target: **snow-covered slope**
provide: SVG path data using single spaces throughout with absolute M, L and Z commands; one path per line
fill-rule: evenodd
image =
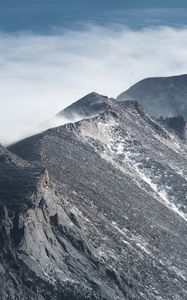
M 129 102 L 126 102 L 117 104 L 113 103 L 113 109 L 118 112 L 115 116 L 110 112 L 103 114 L 96 123 L 84 121 L 86 125 L 81 127 L 81 132 L 88 142 L 94 146 L 96 144 L 96 151 L 104 158 L 110 161 L 124 173 L 129 175 L 141 187 L 153 196 L 187 220 L 187 147 L 185 142 L 180 140 L 173 132 L 168 131 L 168 128 L 155 119 L 151 118 L 138 107 L 137 103 Z

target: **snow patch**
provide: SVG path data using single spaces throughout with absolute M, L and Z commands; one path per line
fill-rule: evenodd
M 117 122 L 110 118 L 107 122 L 103 121 L 94 124 L 90 122 L 85 128 L 82 128 L 81 133 L 102 157 L 111 163 L 122 172 L 128 175 L 130 174 L 131 178 L 143 189 L 152 196 L 176 213 L 186 221 L 187 221 L 187 215 L 180 210 L 180 206 L 175 204 L 179 202 L 177 197 L 179 197 L 174 189 L 172 189 L 172 183 L 168 184 L 168 182 L 173 182 L 169 179 L 180 172 L 184 180 L 186 179 L 182 170 L 180 170 L 178 166 L 173 165 L 171 169 L 159 170 L 159 164 L 145 155 L 146 145 L 141 145 L 141 137 L 138 136 L 135 140 L 135 134 L 127 130 L 124 131 Z M 184 149 L 181 150 L 179 142 L 171 135 L 169 140 L 163 138 L 157 135 L 153 135 L 153 137 L 171 149 L 176 152 L 181 151 L 183 154 Z M 162 151 L 158 151 L 157 156 L 164 160 Z M 185 190 L 185 185 L 183 189 Z

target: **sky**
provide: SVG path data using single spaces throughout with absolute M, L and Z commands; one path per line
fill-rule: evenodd
M 0 108 L 0 143 L 9 144 L 19 139 L 42 130 L 40 124 L 51 118 L 59 111 L 86 94 L 93 91 L 112 97 L 116 96 L 141 79 L 148 77 L 177 75 L 187 73 L 187 56 L 186 52 L 187 46 L 187 1 L 134 0 L 106 0 L 95 1 L 87 0 L 66 1 L 60 0 L 34 0 L 30 1 L 22 0 L 0 0 Z
M 127 25 L 135 29 L 146 26 L 163 24 L 179 26 L 185 24 L 187 4 L 186 0 L 119 0 L 68 0 L 34 0 L 30 1 L 26 0 L 0 0 L 0 29 L 6 31 L 12 32 L 25 30 L 46 33 L 55 31 L 56 27 L 70 28 L 75 29 L 85 23 L 90 22 L 96 23 L 102 25 L 108 25 L 114 22 Z

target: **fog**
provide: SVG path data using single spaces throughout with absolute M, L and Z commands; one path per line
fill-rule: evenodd
M 0 105 L 0 143 L 7 144 L 40 131 L 40 125 L 53 118 L 55 114 L 84 95 L 93 91 L 111 97 L 115 97 L 136 82 L 146 77 L 161 76 L 168 76 L 187 73 L 187 28 L 177 29 L 167 27 L 147 28 L 137 31 L 133 31 L 126 27 L 113 26 L 113 29 L 88 25 L 84 31 L 67 31 L 63 32 L 59 29 L 55 35 L 43 35 L 22 32 L 16 35 L 0 33 Z M 63 124 L 67 120 L 58 120 L 57 124 L 47 122 L 47 127 Z

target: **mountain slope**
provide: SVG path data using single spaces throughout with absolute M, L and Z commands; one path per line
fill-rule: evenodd
M 186 283 L 187 279 L 187 209 L 186 202 L 187 184 L 186 180 L 187 172 L 187 152 L 185 140 L 181 140 L 166 124 L 150 117 L 141 110 L 136 102 L 118 102 L 108 99 L 104 112 L 98 116 L 52 129 L 14 144 L 8 149 L 33 164 L 47 169 L 51 183 L 46 185 L 50 193 L 46 198 L 38 212 L 42 214 L 39 225 L 41 234 L 35 242 L 35 247 L 26 247 L 25 229 L 17 251 L 28 268 L 33 270 L 35 276 L 42 278 L 48 299 L 84 299 L 185 299 L 187 295 Z M 31 258 L 37 262 L 37 268 L 32 269 Z M 49 283 L 54 294 L 51 298 Z M 41 288 L 38 292 L 40 298 L 43 294 Z M 41 253 L 36 249 L 40 244 Z M 35 215 L 38 210 L 34 208 Z M 45 274 L 40 274 L 43 269 Z M 37 237 L 38 228 L 35 232 Z
M 100 294 L 103 294 L 103 299 L 113 299 L 114 294 L 109 285 L 106 291 L 102 291 L 102 285 L 100 279 L 104 284 L 106 280 L 102 279 L 107 271 L 110 272 L 110 268 L 105 270 L 104 264 L 99 262 L 87 240 L 84 233 L 79 224 L 75 216 L 77 210 L 73 207 L 70 208 L 65 198 L 61 198 L 67 194 L 58 197 L 53 185 L 49 178 L 48 173 L 45 169 L 37 164 L 33 164 L 20 159 L 1 147 L 0 156 L 0 213 L 1 217 L 0 224 L 0 295 L 2 300 L 7 299 L 64 299 L 68 300 L 73 299 L 100 299 Z M 96 282 L 93 282 L 93 277 L 95 277 Z
M 171 117 L 179 115 L 183 117 L 187 122 L 187 75 L 182 75 L 180 76 L 167 77 L 149 78 L 145 79 L 137 83 L 130 88 L 126 91 L 118 96 L 117 99 L 119 101 L 131 100 L 135 100 L 139 102 L 146 111 L 151 114 L 158 117 L 162 116 L 165 117 Z

